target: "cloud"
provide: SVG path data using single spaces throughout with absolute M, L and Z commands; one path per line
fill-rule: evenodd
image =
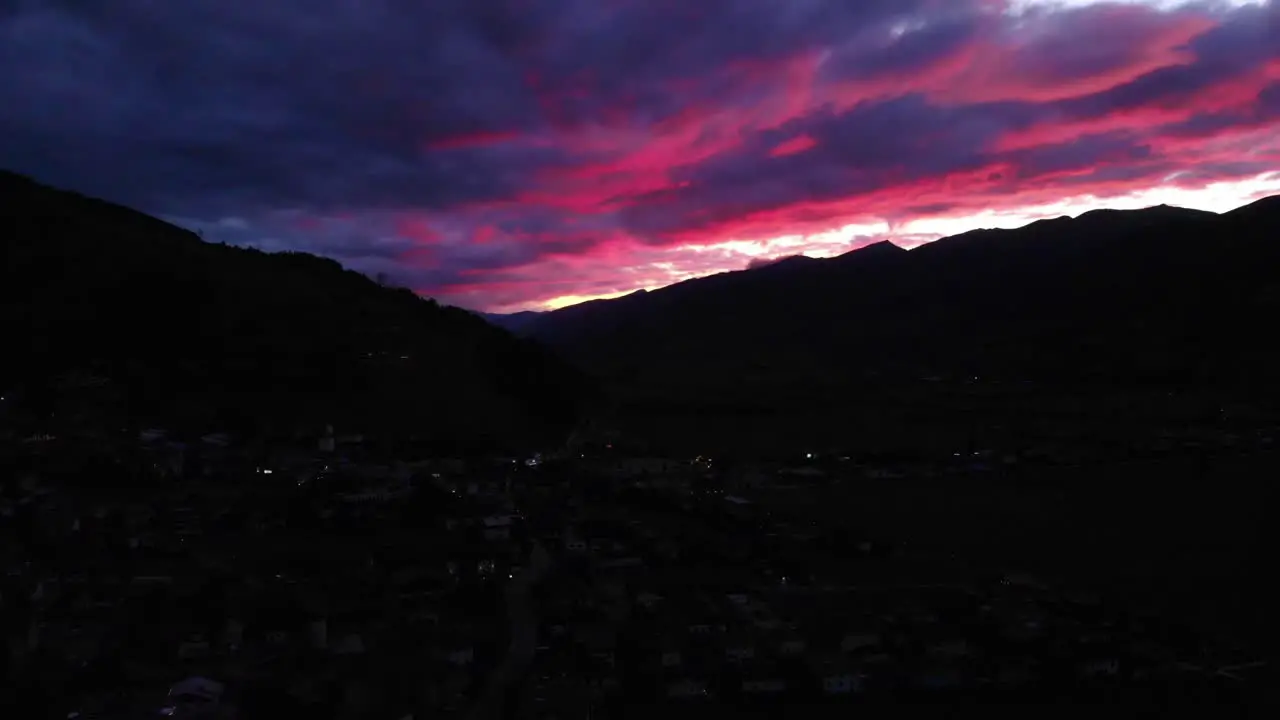
M 0 164 L 50 182 L 136 206 L 237 244 L 317 252 L 449 301 L 486 309 L 517 308 L 565 298 L 613 294 L 792 254 L 834 255 L 852 242 L 925 221 L 977 222 L 985 214 L 1122 198 L 1154 188 L 1222 193 L 1223 183 L 1250 183 L 1239 199 L 1258 193 L 1257 181 L 1280 166 L 1280 4 L 1273 2 L 1002 2 L 998 0 L 705 0 L 699 3 L 629 0 L 280 0 L 270 3 L 4 0 L 0 13 Z M 913 231 L 897 239 L 907 246 L 937 237 Z

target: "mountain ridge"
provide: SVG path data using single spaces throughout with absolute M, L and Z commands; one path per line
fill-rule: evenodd
M 751 393 L 754 381 L 768 374 L 772 385 L 830 387 L 867 374 L 901 379 L 992 370 L 1011 378 L 1023 375 L 1056 382 L 1242 382 L 1245 376 L 1270 382 L 1262 357 L 1268 356 L 1248 317 L 1261 311 L 1254 296 L 1280 276 L 1274 230 L 1280 227 L 1280 202 L 1267 198 L 1222 215 L 1168 206 L 1131 210 L 1092 211 L 1073 218 L 1044 219 L 1017 229 L 978 229 L 906 251 L 879 243 L 835 257 L 796 264 L 783 273 L 774 265 L 693 279 L 635 296 L 560 309 L 543 314 L 527 332 L 621 387 L 718 387 Z M 1237 365 L 1248 366 L 1248 372 L 1231 379 Z
M 659 293 L 678 286 L 695 285 L 711 278 L 759 272 L 795 261 L 808 265 L 853 259 L 864 260 L 876 255 L 895 257 L 939 246 L 949 249 L 957 243 L 983 238 L 1003 238 L 1015 233 L 1032 229 L 1052 229 L 1065 230 L 1080 221 L 1092 222 L 1120 217 L 1148 220 L 1161 215 L 1193 220 L 1241 215 L 1253 208 L 1261 210 L 1280 208 L 1280 195 L 1260 199 L 1235 209 L 1220 214 L 1163 204 L 1132 210 L 1101 208 L 1084 212 L 1076 216 L 1067 215 L 1039 219 L 1018 228 L 978 228 L 942 238 L 910 249 L 902 248 L 888 239 L 879 241 L 827 258 L 817 258 L 801 255 L 788 256 L 755 266 L 721 272 L 689 279 L 651 290 L 640 289 L 619 297 L 595 299 L 551 310 L 510 313 L 479 313 L 505 327 L 506 318 L 521 317 L 520 321 L 512 323 L 522 333 L 537 334 L 536 327 L 544 321 L 578 308 L 590 307 L 601 308 L 634 296 Z
M 521 446 L 551 441 L 574 424 L 579 400 L 592 394 L 590 381 L 531 341 L 518 339 L 464 310 L 442 306 L 404 290 L 386 288 L 333 260 L 300 253 L 273 253 L 204 242 L 194 233 L 129 208 L 50 187 L 11 172 L 0 174 L 0 223 L 6 236 L 0 248 L 0 321 L 21 341 L 0 359 L 6 384 L 24 398 L 33 422 L 46 423 L 66 393 L 58 389 L 66 376 L 97 376 L 115 389 L 117 398 L 92 412 L 120 411 L 136 422 L 159 422 L 202 429 L 243 427 L 245 433 L 321 428 L 328 423 L 368 432 L 425 437 L 442 448 Z

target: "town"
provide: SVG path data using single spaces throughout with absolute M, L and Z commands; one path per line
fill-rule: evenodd
M 161 428 L 89 437 L 40 434 L 7 437 L 0 522 L 6 536 L 0 608 L 5 619 L 7 704 L 31 709 L 24 717 L 103 718 L 158 714 L 179 717 L 242 718 L 293 716 L 399 719 L 426 716 L 619 717 L 714 704 L 747 712 L 930 700 L 1106 698 L 1151 691 L 1196 702 L 1231 701 L 1262 662 L 1173 623 L 1137 614 L 1091 593 L 1015 572 L 978 572 L 913 552 L 909 539 L 874 535 L 787 499 L 823 497 L 834 489 L 932 474 L 955 481 L 1007 467 L 1068 462 L 1049 453 L 950 452 L 932 461 L 874 460 L 802 450 L 787 460 L 724 463 L 715 457 L 651 457 L 618 450 L 609 436 L 523 457 L 389 457 L 368 438 L 327 427 L 312 436 L 249 444 L 222 433 L 180 440 Z M 1266 452 L 1280 429 L 1243 436 L 1235 432 L 1181 439 L 1198 447 L 1215 437 L 1225 449 Z M 1176 452 L 1176 438 L 1166 438 L 1152 452 Z

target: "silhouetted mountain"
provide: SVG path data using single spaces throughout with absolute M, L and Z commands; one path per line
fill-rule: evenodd
M 1240 220 L 1246 220 L 1251 219 L 1266 223 L 1267 222 L 1274 224 L 1280 213 L 1280 195 L 1263 198 L 1226 213 L 1227 216 Z
M 583 377 L 529 341 L 519 340 L 464 310 L 440 306 L 406 290 L 388 289 L 334 261 L 300 253 L 273 254 L 203 242 L 193 233 L 124 207 L 43 186 L 20 176 L 0 172 L 0 318 L 7 340 L 0 364 L 4 389 L 17 390 L 32 413 L 50 413 L 70 386 L 114 387 L 113 411 L 136 420 L 238 430 L 318 428 L 329 422 L 352 431 L 413 434 L 445 447 L 497 447 L 545 441 L 570 427 L 589 387 Z
M 925 377 L 980 377 L 1061 384 L 1094 383 L 1229 385 L 1258 389 L 1275 387 L 1280 348 L 1270 341 L 1268 328 L 1280 302 L 1280 198 L 1271 198 L 1223 215 L 1164 206 L 1135 211 L 1103 210 L 1037 222 L 1017 230 L 979 230 L 940 240 L 908 252 L 884 242 L 826 260 L 804 258 L 689 281 L 647 293 L 577 305 L 542 315 L 533 334 L 623 389 L 690 401 L 765 395 L 782 402 L 803 402 L 802 398 L 844 398 L 839 391 L 869 383 L 916 382 Z
M 523 336 L 529 334 L 545 313 L 537 311 L 524 311 L 513 313 L 477 313 L 481 318 L 518 336 Z

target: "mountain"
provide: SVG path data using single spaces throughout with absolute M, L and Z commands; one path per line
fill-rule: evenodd
M 545 313 L 538 311 L 522 311 L 514 313 L 477 313 L 481 318 L 518 336 L 529 335 Z
M 531 333 L 589 370 L 607 379 L 619 394 L 696 413 L 731 406 L 748 413 L 820 403 L 848 409 L 889 387 L 916 387 L 923 378 L 975 378 L 1057 386 L 1229 387 L 1253 393 L 1276 390 L 1280 351 L 1269 339 L 1271 319 L 1280 308 L 1280 202 L 1271 198 L 1223 215 L 1164 206 L 1134 211 L 1104 210 L 1036 222 L 1017 230 L 979 230 L 940 240 L 910 251 L 882 242 L 827 260 L 804 258 L 688 281 L 654 291 L 567 307 L 541 316 Z
M 548 442 L 571 427 L 593 388 L 586 378 L 532 342 L 516 338 L 464 310 L 441 306 L 405 290 L 388 289 L 334 261 L 300 253 L 273 254 L 204 242 L 195 234 L 128 208 L 50 188 L 15 174 L 0 173 L 0 322 L 9 340 L 0 362 L 0 389 L 22 396 L 30 412 L 42 418 L 84 387 L 111 387 L 110 411 L 137 421 L 203 428 L 258 430 L 318 429 L 327 423 L 349 430 L 418 437 L 443 449 L 507 447 Z

